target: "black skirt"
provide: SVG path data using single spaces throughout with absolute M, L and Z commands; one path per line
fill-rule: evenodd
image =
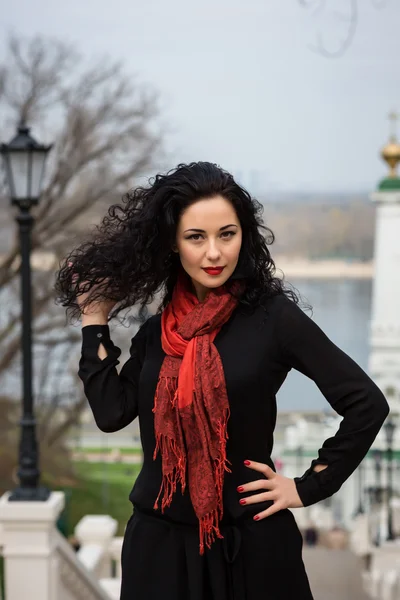
M 122 573 L 121 600 L 313 600 L 302 557 L 302 537 L 292 512 L 286 509 L 258 522 L 249 519 L 234 523 L 221 522 L 221 532 L 225 539 L 218 539 L 202 557 L 199 553 L 199 542 L 198 527 L 174 522 L 156 513 L 148 514 L 136 509 L 127 524 L 122 551 Z

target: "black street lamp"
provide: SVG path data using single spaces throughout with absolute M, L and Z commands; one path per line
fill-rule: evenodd
M 380 508 L 382 500 L 382 482 L 381 478 L 382 468 L 382 450 L 378 449 L 372 449 L 372 456 L 374 464 L 374 472 L 375 486 L 371 489 L 373 489 L 373 495 L 372 500 L 375 505 L 375 511 L 377 519 L 376 536 L 375 534 L 374 545 L 379 546 L 381 541 L 381 537 L 380 533 L 381 529 L 380 514 Z
M 374 449 L 373 452 L 374 467 L 375 475 L 375 484 L 376 494 L 375 501 L 378 506 L 381 502 L 382 482 L 381 483 L 382 461 L 382 451 L 379 449 Z
M 358 507 L 355 514 L 357 515 L 362 514 L 364 514 L 365 510 L 364 509 L 364 467 L 363 462 L 361 462 L 358 467 L 358 500 L 359 502 Z
M 393 528 L 393 514 L 391 502 L 392 498 L 393 490 L 392 467 L 393 453 L 393 441 L 396 425 L 390 415 L 383 427 L 386 435 L 387 447 L 387 523 L 388 535 L 387 539 L 391 541 L 395 539 Z
M 19 211 L 16 217 L 19 227 L 21 262 L 22 333 L 23 391 L 23 408 L 22 412 L 18 470 L 19 486 L 10 494 L 9 501 L 45 501 L 49 495 L 49 490 L 39 485 L 40 472 L 38 465 L 38 451 L 36 437 L 36 424 L 33 408 L 32 377 L 32 331 L 31 267 L 30 263 L 31 241 L 31 233 L 34 221 L 30 211 L 32 207 L 38 204 L 40 195 L 46 158 L 51 147 L 40 144 L 30 136 L 29 130 L 23 122 L 18 128 L 17 135 L 7 144 L 1 144 L 0 151 L 3 158 L 12 205 L 17 206 Z

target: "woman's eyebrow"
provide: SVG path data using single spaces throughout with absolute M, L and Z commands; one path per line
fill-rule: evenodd
M 191 228 L 189 229 L 184 231 L 184 233 L 190 231 L 195 231 L 201 233 L 205 233 L 205 230 L 199 229 Z M 221 227 L 219 231 L 225 230 L 227 228 L 232 226 L 237 227 L 237 225 L 235 224 L 229 224 L 222 227 Z

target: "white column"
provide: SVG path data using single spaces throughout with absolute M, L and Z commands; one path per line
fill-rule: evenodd
M 57 600 L 58 583 L 57 578 L 58 569 L 56 564 L 57 558 L 56 547 L 55 524 L 64 506 L 64 493 L 54 491 L 46 502 L 9 501 L 9 492 L 0 497 L 0 528 L 2 528 L 2 541 L 5 566 L 5 597 L 9 600 Z
M 393 412 L 400 414 L 400 379 L 399 375 L 400 357 L 400 325 L 399 308 L 400 286 L 400 191 L 380 191 L 372 194 L 371 199 L 377 203 L 374 258 L 374 274 L 372 304 L 372 315 L 370 331 L 370 339 L 371 351 L 369 363 L 370 375 L 384 393 L 389 388 L 393 389 L 393 394 L 389 399 Z

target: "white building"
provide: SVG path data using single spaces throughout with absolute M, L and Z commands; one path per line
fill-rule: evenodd
M 400 161 L 400 145 L 393 134 L 389 143 L 382 151 L 382 156 L 390 167 L 389 175 L 379 183 L 378 190 L 371 195 L 371 199 L 376 203 L 375 260 L 375 271 L 373 283 L 373 292 L 370 340 L 371 350 L 369 368 L 372 377 L 388 398 L 394 415 L 400 415 L 400 317 L 399 313 L 400 297 L 400 179 L 397 175 L 396 170 L 397 165 Z

